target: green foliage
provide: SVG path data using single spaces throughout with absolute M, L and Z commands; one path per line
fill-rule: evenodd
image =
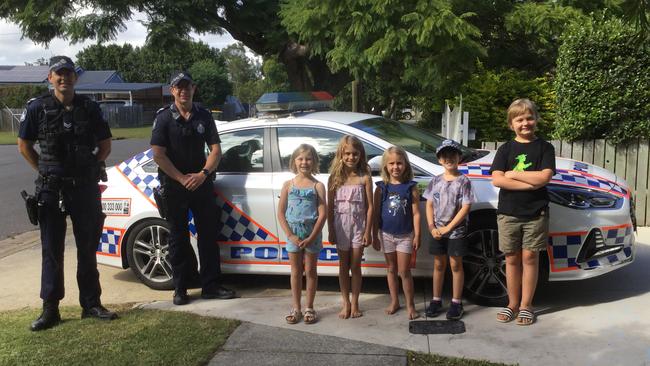
M 225 66 L 225 60 L 218 49 L 212 48 L 203 42 L 182 42 L 170 49 L 160 49 L 151 45 L 146 45 L 142 47 L 133 47 L 128 44 L 120 45 L 92 45 L 85 48 L 76 55 L 77 64 L 87 70 L 117 70 L 127 82 L 151 82 L 168 83 L 170 75 L 175 71 L 186 70 L 196 62 L 204 60 L 213 60 L 223 71 Z
M 377 77 L 392 84 L 390 90 L 409 89 L 413 93 L 423 92 L 439 95 L 448 94 L 466 77 L 473 67 L 475 57 L 481 55 L 482 49 L 476 41 L 479 35 L 478 30 L 466 21 L 469 13 L 456 15 L 447 0 L 379 0 L 375 1 L 351 0 L 322 1 L 318 0 L 286 0 L 281 6 L 282 23 L 290 33 L 297 35 L 300 42 L 309 45 L 312 55 L 325 56 L 329 66 L 334 71 L 348 70 L 358 80 L 373 82 Z
M 640 48 L 634 41 L 635 30 L 625 25 L 620 19 L 598 20 L 589 27 L 573 27 L 566 35 L 559 53 L 557 75 L 555 84 L 558 108 L 555 135 L 560 138 L 570 140 L 581 139 L 606 138 L 615 143 L 642 136 L 650 135 L 650 59 L 650 41 L 645 40 Z
M 202 60 L 193 64 L 188 70 L 191 74 L 197 86 L 197 91 L 194 100 L 203 104 L 207 108 L 213 108 L 220 104 L 223 104 L 227 95 L 232 94 L 232 86 L 227 77 L 227 73 L 224 65 L 220 65 L 212 60 Z
M 487 70 L 479 63 L 478 70 L 463 87 L 463 109 L 469 112 L 469 127 L 477 130 L 476 140 L 481 141 L 502 141 L 511 139 L 513 135 L 507 124 L 507 109 L 513 100 L 520 98 L 528 98 L 537 104 L 541 117 L 538 123 L 538 134 L 543 137 L 549 137 L 553 127 L 555 118 L 554 93 L 551 80 L 544 77 L 530 79 L 525 72 L 510 69 L 499 72 Z
M 20 85 L 16 86 L 4 86 L 0 87 L 0 109 L 7 107 L 10 108 L 24 108 L 26 101 L 34 97 L 47 92 L 48 88 L 44 85 Z

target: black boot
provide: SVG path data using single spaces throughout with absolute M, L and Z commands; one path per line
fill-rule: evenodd
M 31 331 L 38 331 L 47 329 L 52 327 L 58 324 L 61 320 L 61 319 L 58 307 L 58 301 L 44 301 L 43 310 L 40 316 L 34 321 L 32 323 L 30 327 Z
M 113 320 L 119 318 L 115 312 L 110 311 L 101 305 L 97 305 L 89 308 L 85 308 L 82 310 L 81 319 L 88 318 L 96 318 L 102 320 Z

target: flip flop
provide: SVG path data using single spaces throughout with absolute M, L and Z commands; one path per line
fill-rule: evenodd
M 497 321 L 502 323 L 506 323 L 510 322 L 514 320 L 516 316 L 514 310 L 508 307 L 503 307 L 497 314 Z
M 535 314 L 531 311 L 527 309 L 521 309 L 518 314 L 517 319 L 517 325 L 526 326 L 528 326 L 534 324 L 536 320 L 536 318 Z

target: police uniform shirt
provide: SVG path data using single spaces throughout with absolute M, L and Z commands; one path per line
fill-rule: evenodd
M 43 99 L 50 96 L 45 96 L 32 99 L 28 103 L 26 109 L 21 117 L 21 121 L 19 129 L 18 137 L 24 140 L 33 141 L 38 140 L 39 125 L 43 117 L 44 110 Z M 96 138 L 96 141 L 101 141 L 113 137 L 108 124 L 104 119 L 98 104 L 90 100 L 86 97 L 80 96 L 75 94 L 73 101 L 74 108 L 87 108 L 87 112 L 89 117 L 89 127 L 93 136 Z M 51 96 L 55 104 L 62 112 L 64 107 L 55 96 Z M 63 125 L 63 116 L 62 114 L 60 120 Z M 66 111 L 65 113 L 75 113 L 72 111 Z
M 203 169 L 206 162 L 205 145 L 212 145 L 221 143 L 212 114 L 205 109 L 193 104 L 190 118 L 186 121 L 179 113 L 173 102 L 170 106 L 160 109 L 155 120 L 150 144 L 166 148 L 166 154 L 175 167 L 183 174 L 196 173 Z

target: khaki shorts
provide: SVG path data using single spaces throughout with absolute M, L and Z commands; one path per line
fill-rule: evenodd
M 499 242 L 499 250 L 504 253 L 512 253 L 524 249 L 532 251 L 539 251 L 546 250 L 548 243 L 549 221 L 548 210 L 544 210 L 542 214 L 534 218 L 520 218 L 502 214 L 498 214 L 497 218 Z

